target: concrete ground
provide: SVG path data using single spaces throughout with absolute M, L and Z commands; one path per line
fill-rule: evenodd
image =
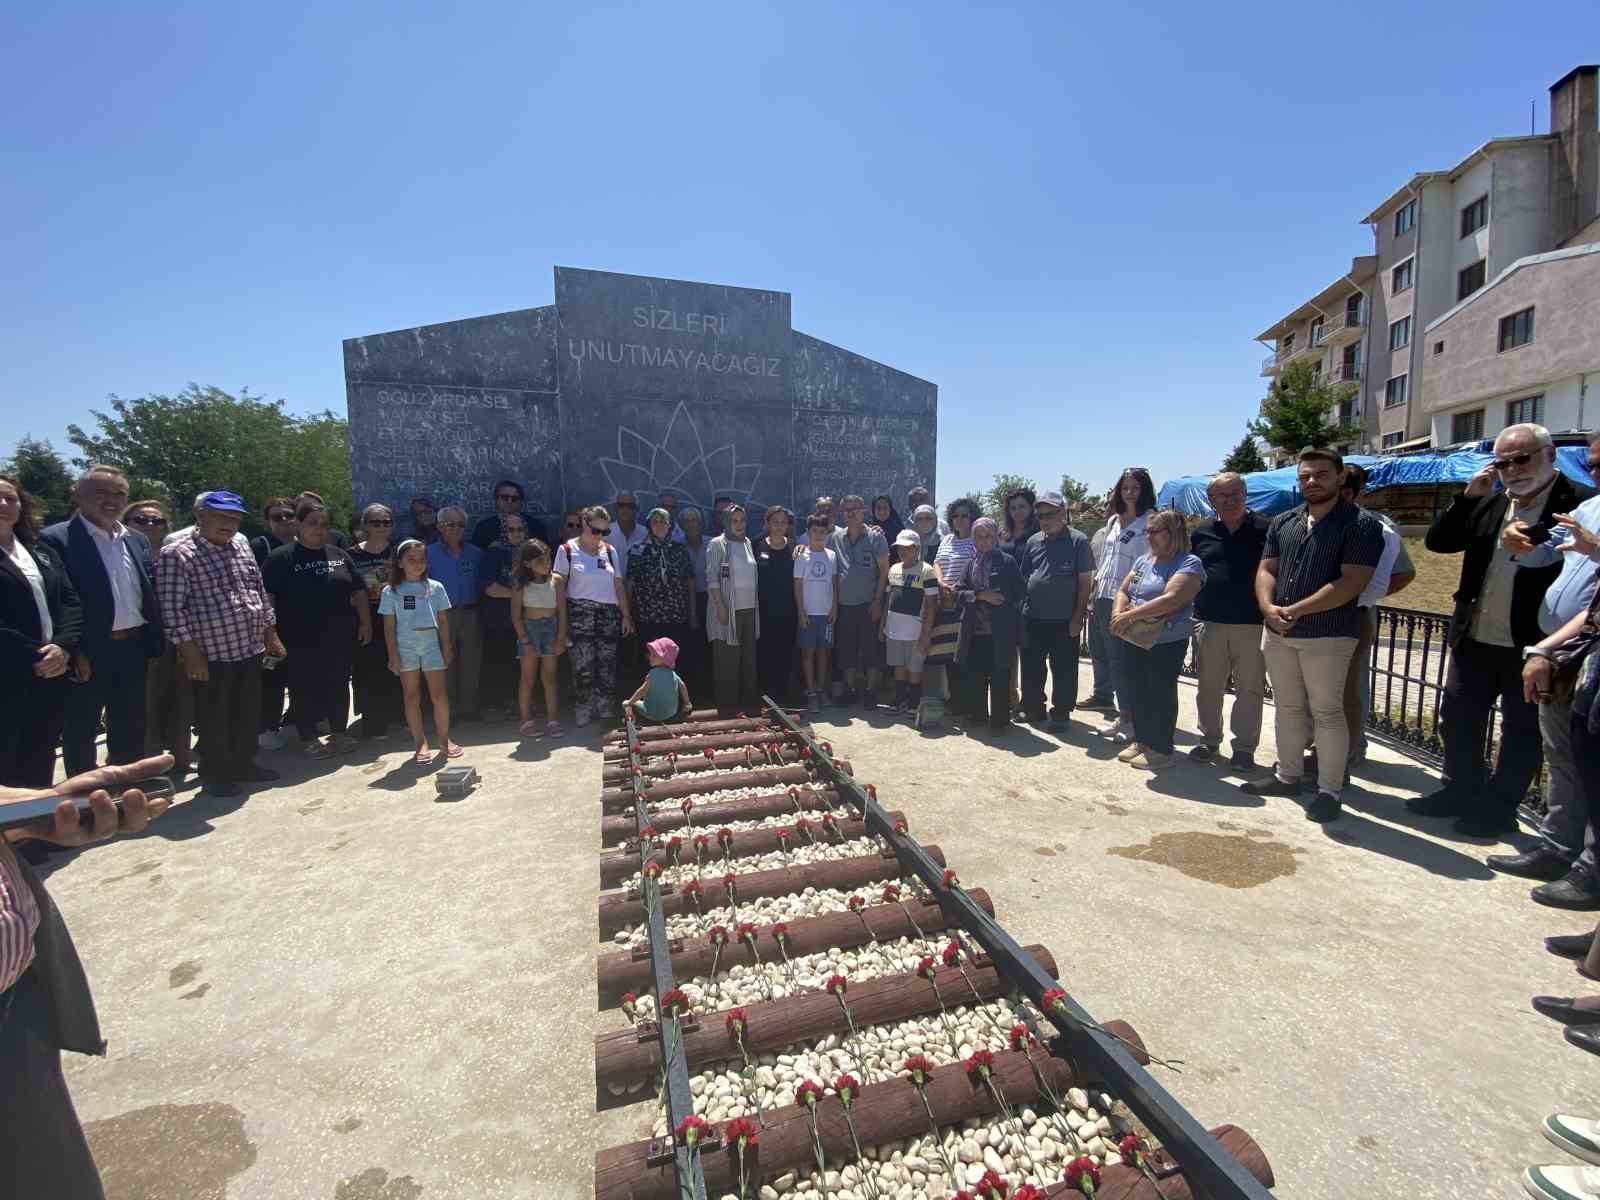
M 621 1019 L 594 1011 L 598 739 L 518 749 L 510 725 L 476 725 L 465 739 L 484 784 L 463 802 L 440 802 L 395 741 L 380 754 L 314 765 L 285 752 L 265 756 L 287 779 L 238 803 L 191 799 L 142 836 L 51 859 L 49 885 L 74 932 L 96 992 L 110 1051 L 104 1060 L 68 1056 L 68 1077 L 113 1200 L 479 1200 L 590 1195 L 593 1151 L 645 1132 L 641 1108 L 594 1114 L 591 1035 Z M 940 843 L 966 884 L 987 887 L 1008 930 L 1053 949 L 1067 987 L 1098 1016 L 1130 1019 L 1156 1054 L 1186 1061 L 1181 1074 L 1159 1076 L 1207 1125 L 1233 1121 L 1253 1133 L 1272 1160 L 1283 1197 L 1515 1195 L 1522 1166 L 1561 1158 L 1537 1133 L 1546 1112 L 1596 1113 L 1594 1062 L 1527 1006 L 1529 994 L 1585 992 L 1571 965 L 1544 952 L 1541 935 L 1582 930 L 1584 920 L 1531 904 L 1525 882 L 1491 875 L 1481 864 L 1489 844 L 1463 841 L 1402 811 L 1399 798 L 1429 783 L 1427 771 L 1380 749 L 1348 797 L 1346 818 L 1324 832 L 1287 800 L 1245 797 L 1216 769 L 1187 764 L 1157 778 L 1121 766 L 1078 725 L 1064 741 L 1019 727 L 1000 749 L 983 737 L 923 737 L 902 724 L 826 714 L 817 722 L 923 841 Z M 1183 686 L 1181 726 L 1193 729 L 1192 688 Z

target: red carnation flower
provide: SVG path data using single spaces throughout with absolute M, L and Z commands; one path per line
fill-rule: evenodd
M 683 1118 L 675 1130 L 678 1141 L 692 1150 L 711 1130 L 711 1126 L 702 1118 L 692 1114 Z
M 1036 1044 L 1036 1040 L 1023 1022 L 1015 1022 L 1009 1032 L 1009 1039 L 1011 1047 L 1014 1051 L 1021 1051 L 1027 1046 Z
M 708 940 L 714 945 L 725 945 L 729 939 L 729 933 L 725 926 L 718 924 L 711 927 L 707 932 Z
M 813 1080 L 805 1080 L 796 1089 L 796 1102 L 804 1106 L 814 1106 L 824 1098 L 824 1090 L 821 1084 Z
M 693 840 L 697 858 L 700 856 L 701 852 L 709 848 L 711 841 L 709 835 L 703 834 L 696 834 Z
M 908 822 L 903 818 L 897 818 L 894 824 L 894 832 L 905 835 L 908 831 Z
M 690 1010 L 690 1003 L 685 992 L 679 988 L 674 988 L 666 993 L 661 999 L 659 1008 L 668 1015 L 675 1017 Z
M 789 843 L 793 836 L 793 831 L 786 827 L 780 827 L 775 832 L 776 838 L 781 848 L 787 849 Z
M 846 1073 L 839 1076 L 833 1083 L 833 1089 L 838 1096 L 847 1107 L 851 1101 L 860 1091 L 861 1085 L 854 1077 Z
M 642 871 L 643 876 L 647 879 L 653 880 L 659 878 L 662 868 L 659 862 L 652 860 L 644 864 Z
M 961 962 L 961 947 L 956 941 L 952 940 L 942 949 L 941 958 L 946 967 L 955 967 Z
M 656 827 L 652 824 L 646 824 L 641 831 L 641 837 L 646 841 L 654 839 L 658 833 Z
M 682 845 L 682 838 L 678 836 L 673 836 L 666 841 L 665 846 L 665 851 L 668 857 L 675 862 L 679 856 Z
M 683 813 L 687 814 L 694 808 L 694 800 L 690 797 L 686 797 L 681 801 L 680 808 Z
M 681 886 L 684 895 L 691 897 L 699 897 L 703 895 L 704 889 L 702 881 L 698 877 L 684 882 Z
M 1012 1196 L 1012 1200 L 1046 1200 L 1046 1193 L 1031 1183 L 1020 1183 Z
M 710 747 L 703 750 L 703 757 L 709 762 L 714 762 L 714 751 Z
M 737 1147 L 740 1151 L 758 1146 L 759 1126 L 753 1121 L 744 1117 L 738 1117 L 730 1121 L 724 1126 L 723 1135 L 730 1149 Z
M 729 1011 L 725 1023 L 730 1038 L 742 1037 L 747 1027 L 747 1017 L 746 1010 L 742 1007 L 735 1007 Z
M 943 886 L 947 889 L 953 885 L 959 883 L 957 873 L 952 869 L 947 868 L 943 874 Z
M 882 898 L 885 903 L 895 903 L 899 901 L 901 892 L 899 886 L 891 882 L 885 885 L 882 894 Z
M 808 832 L 811 826 L 810 820 L 804 816 L 800 816 L 795 823 L 795 828 L 803 834 Z
M 964 1189 L 960 1189 L 952 1196 L 952 1200 L 977 1200 L 972 1193 Z
M 847 901 L 847 907 L 850 912 L 859 912 L 865 907 L 865 900 L 859 895 L 851 895 Z
M 877 801 L 877 794 L 875 786 L 871 782 L 864 785 L 863 789 L 873 801 Z
M 936 969 L 935 961 L 931 956 L 924 956 L 919 961 L 914 972 L 917 976 L 933 981 Z
M 734 894 L 737 886 L 735 873 L 728 873 L 724 875 L 722 882 L 725 890 L 731 898 Z
M 934 1068 L 932 1062 L 924 1055 L 918 1054 L 907 1057 L 902 1065 L 902 1069 L 910 1073 L 912 1080 L 919 1088 L 923 1086 Z
M 992 1071 L 994 1061 L 992 1052 L 984 1048 L 976 1049 L 965 1061 L 964 1067 L 969 1078 L 976 1083 L 988 1078 Z
M 631 1019 L 634 1015 L 636 1011 L 638 997 L 636 992 L 628 991 L 623 993 L 620 1003 L 625 1015 Z
M 756 936 L 755 925 L 749 921 L 743 921 L 738 924 L 737 929 L 737 934 L 740 941 L 748 941 L 753 944 Z
M 1092 1197 L 1099 1184 L 1101 1176 L 1100 1168 L 1093 1159 L 1087 1156 L 1078 1156 L 1068 1163 L 1064 1178 L 1069 1187 L 1073 1188 L 1087 1196 Z
M 1065 1007 L 1066 995 L 1063 989 L 1053 986 L 1042 994 L 1040 1003 L 1042 1008 L 1048 1013 Z
M 835 973 L 825 983 L 825 991 L 832 995 L 843 995 L 847 990 L 847 980 L 844 975 Z
M 716 839 L 719 844 L 726 846 L 731 844 L 733 840 L 733 831 L 727 827 L 722 827 L 717 832 Z
M 993 1168 L 985 1171 L 976 1186 L 978 1196 L 985 1200 L 1004 1200 L 1009 1190 L 1009 1186 L 1004 1179 L 993 1170 Z
M 831 812 L 826 812 L 821 819 L 821 824 L 827 829 L 832 830 L 836 828 L 837 822 L 835 814 Z
M 1117 1148 L 1124 1164 L 1133 1167 L 1142 1167 L 1143 1151 L 1143 1143 L 1137 1135 L 1128 1134 L 1118 1142 Z
M 789 930 L 787 924 L 783 922 L 779 922 L 771 927 L 770 932 L 773 939 L 781 945 L 787 942 L 789 938 Z
M 802 746 L 800 749 L 800 756 L 803 758 L 811 758 L 811 751 L 809 746 Z

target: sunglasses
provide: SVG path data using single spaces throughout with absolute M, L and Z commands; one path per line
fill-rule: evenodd
M 591 525 L 588 530 L 597 536 L 603 537 L 608 536 L 611 530 L 609 525 L 603 528 L 598 528 Z
M 385 519 L 369 518 L 363 523 L 369 526 L 386 527 L 394 525 L 393 519 Z
M 276 523 L 290 522 L 295 520 L 295 514 L 291 512 L 279 512 L 270 514 L 267 519 L 271 522 Z
M 129 523 L 136 526 L 145 527 L 151 527 L 167 524 L 167 520 L 163 517 L 136 516 L 129 519 Z
M 1498 471 L 1503 471 L 1513 466 L 1525 466 L 1533 460 L 1538 452 L 1524 452 L 1493 460 L 1492 464 Z

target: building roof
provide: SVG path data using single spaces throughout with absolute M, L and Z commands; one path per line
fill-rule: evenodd
M 1410 181 L 1402 185 L 1362 220 L 1361 224 L 1370 224 L 1382 218 L 1428 182 L 1456 179 L 1475 163 L 1499 150 L 1518 145 L 1549 142 L 1556 139 L 1552 134 L 1535 134 L 1490 139 L 1474 150 L 1449 170 L 1418 172 Z
M 1498 285 L 1520 270 L 1562 260 L 1600 253 L 1600 241 L 1523 257 L 1510 264 L 1485 286 L 1443 312 L 1425 327 L 1425 332 L 1430 332 L 1454 315 L 1487 295 Z
M 1550 86 L 1549 90 L 1553 92 L 1559 89 L 1575 76 L 1581 74 L 1592 74 L 1600 72 L 1600 65 L 1591 64 L 1577 66 Z
M 1365 284 L 1375 277 L 1377 268 L 1377 255 L 1353 257 L 1350 270 L 1333 281 L 1316 294 L 1257 336 L 1256 341 L 1266 341 L 1276 339 L 1291 326 L 1320 314 L 1327 315 L 1329 310 L 1342 302 L 1351 290 L 1365 290 Z

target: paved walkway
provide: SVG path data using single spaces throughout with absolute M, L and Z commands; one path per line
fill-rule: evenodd
M 519 750 L 499 725 L 471 727 L 470 756 L 485 785 L 461 803 L 439 803 L 398 746 L 334 766 L 271 755 L 296 781 L 237 802 L 180 806 L 146 835 L 55 860 L 50 883 L 86 959 L 112 1049 L 105 1060 L 69 1057 L 68 1078 L 101 1160 L 110 1200 L 483 1200 L 590 1195 L 593 1149 L 640 1134 L 641 1112 L 593 1113 L 591 1035 L 621 1018 L 593 1013 L 599 758 L 594 741 Z M 1530 993 L 1584 991 L 1571 966 L 1544 953 L 1541 935 L 1582 929 L 1583 920 L 1532 905 L 1522 882 L 1494 876 L 1481 865 L 1487 844 L 1452 840 L 1402 811 L 1398 798 L 1429 781 L 1421 768 L 1379 750 L 1340 823 L 1324 832 L 1288 801 L 1244 797 L 1215 769 L 1184 765 L 1156 779 L 1120 766 L 1078 726 L 1065 741 L 1019 728 L 1002 750 L 977 737 L 924 738 L 903 725 L 823 715 L 818 722 L 924 841 L 940 843 L 967 883 L 988 888 L 1008 929 L 1055 952 L 1066 985 L 1098 1016 L 1131 1019 L 1156 1053 L 1187 1060 L 1182 1075 L 1162 1077 L 1203 1122 L 1244 1126 L 1272 1157 L 1282 1197 L 1514 1195 L 1521 1166 L 1559 1157 L 1536 1132 L 1547 1111 L 1596 1112 L 1595 1063 L 1526 1006 Z M 1193 729 L 1192 690 L 1184 686 L 1182 724 Z

